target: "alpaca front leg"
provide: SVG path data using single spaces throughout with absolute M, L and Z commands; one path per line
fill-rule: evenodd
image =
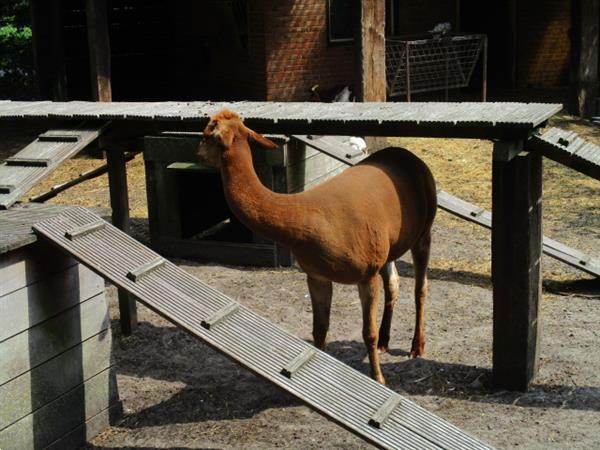
M 378 351 L 377 346 L 379 335 L 377 325 L 378 307 L 380 295 L 380 278 L 376 275 L 367 281 L 358 284 L 363 314 L 363 337 L 368 352 L 372 377 L 381 384 L 385 384 L 385 380 L 381 371 Z
M 392 320 L 394 307 L 397 301 L 399 289 L 399 276 L 396 269 L 395 263 L 391 261 L 384 266 L 380 271 L 383 280 L 384 290 L 384 311 L 379 331 L 378 346 L 378 351 L 385 352 L 389 351 L 389 345 L 391 324 Z
M 323 350 L 325 346 L 326 338 L 329 326 L 332 295 L 332 282 L 309 277 L 307 279 L 312 304 L 313 320 L 313 331 L 314 345 L 319 349 Z

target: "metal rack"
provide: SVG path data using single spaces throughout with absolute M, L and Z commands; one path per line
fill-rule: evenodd
M 487 92 L 487 36 L 479 34 L 462 34 L 437 37 L 426 36 L 388 37 L 386 41 L 386 70 L 387 92 L 388 97 L 395 97 L 405 95 L 410 103 L 412 94 L 442 90 L 445 92 L 445 100 L 448 100 L 448 89 L 468 86 L 478 60 L 482 57 L 482 101 L 486 101 Z

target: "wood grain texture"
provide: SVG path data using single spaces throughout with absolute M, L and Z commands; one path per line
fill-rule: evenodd
M 44 448 L 103 411 L 113 404 L 117 403 L 118 399 L 115 375 L 110 369 L 106 369 L 79 386 L 9 426 L 0 432 L 0 448 L 7 449 L 21 449 Z
M 67 254 L 59 251 L 45 243 L 37 243 L 3 254 L 0 260 L 0 297 L 47 278 L 68 268 L 77 264 L 75 260 Z
M 82 341 L 110 327 L 106 300 L 103 293 L 73 307 L 54 317 L 12 337 L 0 343 L 0 384 L 3 384 L 77 345 Z
M 61 272 L 0 297 L 0 342 L 5 340 L 42 322 L 79 303 L 104 292 L 104 280 L 84 266 L 80 265 L 74 265 Z
M 100 333 L 91 337 L 61 354 L 55 357 L 12 380 L 0 386 L 0 402 L 3 406 L 0 410 L 0 430 L 3 429 L 52 401 L 111 366 L 112 337 L 110 328 Z
M 539 314 L 541 287 L 542 211 L 541 197 L 542 191 L 542 164 L 540 155 L 522 152 L 510 161 L 493 160 L 493 178 L 492 201 L 493 205 L 492 228 L 492 272 L 494 312 L 493 317 L 493 382 L 496 387 L 512 390 L 527 390 L 531 381 L 537 372 L 540 329 Z

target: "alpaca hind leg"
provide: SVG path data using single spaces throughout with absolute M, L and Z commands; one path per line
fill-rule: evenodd
M 425 339 L 424 326 L 424 309 L 428 290 L 427 269 L 429 261 L 431 238 L 430 230 L 423 235 L 412 249 L 411 249 L 415 274 L 415 307 L 416 311 L 414 335 L 411 350 L 411 357 L 424 356 Z
M 396 269 L 395 263 L 391 261 L 384 266 L 380 271 L 383 281 L 385 303 L 383 315 L 379 331 L 378 346 L 378 350 L 382 352 L 387 352 L 389 349 L 390 331 L 394 308 L 397 301 L 399 289 L 399 276 Z
M 328 331 L 330 318 L 330 313 L 332 297 L 332 282 L 309 277 L 308 276 L 307 281 L 312 304 L 313 320 L 313 333 L 314 345 L 321 350 L 325 347 L 326 336 Z
M 377 347 L 378 339 L 377 316 L 378 306 L 380 294 L 380 277 L 376 275 L 364 282 L 359 283 L 358 285 L 362 308 L 363 316 L 363 337 L 368 352 L 372 377 L 381 384 L 385 384 L 385 380 L 381 371 Z

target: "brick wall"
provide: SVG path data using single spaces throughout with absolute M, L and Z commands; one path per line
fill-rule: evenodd
M 261 0 L 263 15 L 266 80 L 266 101 L 305 101 L 309 99 L 308 91 L 314 84 L 319 84 L 322 91 L 341 84 L 353 84 L 354 62 L 354 44 L 329 45 L 327 38 L 326 0 Z
M 570 53 L 570 42 L 569 33 L 571 17 L 571 2 L 567 0 L 530 0 L 526 2 L 517 2 L 517 82 L 520 87 L 538 87 L 543 88 L 564 86 L 568 84 Z

